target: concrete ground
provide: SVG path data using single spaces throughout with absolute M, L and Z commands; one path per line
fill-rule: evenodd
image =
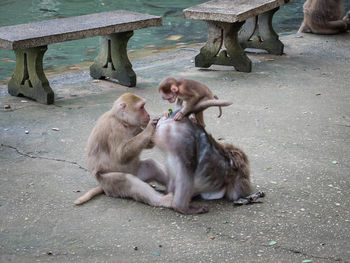
M 6 86 L 0 86 L 0 172 L 0 262 L 350 262 L 350 163 L 350 33 L 335 36 L 291 35 L 280 37 L 285 44 L 285 54 L 281 56 L 262 54 L 248 54 L 254 63 L 252 73 L 238 73 L 229 67 L 214 66 L 209 69 L 194 68 L 193 59 L 200 47 L 185 48 L 131 60 L 138 78 L 137 88 L 127 88 L 112 82 L 91 80 L 87 68 L 48 76 L 57 97 L 55 105 L 43 105 L 29 100 L 8 95 Z M 195 200 L 210 206 L 208 214 L 184 216 L 169 209 L 152 207 L 131 200 L 110 198 L 102 195 L 79 207 L 73 205 L 73 201 L 87 190 L 98 184 L 87 170 L 84 153 L 88 136 L 98 117 L 110 108 L 114 100 L 124 92 L 132 92 L 147 99 L 146 107 L 153 117 L 169 109 L 168 103 L 161 101 L 156 89 L 157 84 L 167 76 L 191 78 L 204 82 L 221 98 L 233 101 L 233 106 L 223 108 L 223 116 L 218 120 L 216 107 L 205 112 L 207 129 L 215 138 L 240 146 L 250 156 L 253 186 L 267 194 L 261 203 L 245 206 L 234 206 L 226 200 L 208 201 Z M 155 158 L 165 165 L 164 157 L 158 150 L 146 150 L 142 156 Z M 10 105 L 11 109 L 4 109 L 4 105 Z

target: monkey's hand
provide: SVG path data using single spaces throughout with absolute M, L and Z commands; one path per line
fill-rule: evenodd
M 154 130 L 156 128 L 157 124 L 161 117 L 156 117 L 152 119 L 148 125 L 151 125 L 153 128 Z
M 350 29 L 350 12 L 349 10 L 343 18 L 343 21 L 347 22 L 346 23 L 346 30 Z
M 149 137 L 148 136 L 149 141 L 147 145 L 145 147 L 146 149 L 150 149 L 154 147 L 155 143 L 154 142 L 154 135 L 158 121 L 160 120 L 160 117 L 158 117 L 151 119 L 151 120 L 148 124 L 144 131 L 145 132 L 147 133 Z
M 180 110 L 178 113 L 177 112 L 174 118 L 175 121 L 181 120 L 183 118 L 183 114 Z
M 199 124 L 196 118 L 192 115 L 190 115 L 189 118 L 189 120 L 195 124 L 198 124 L 199 126 Z
M 350 15 L 349 18 L 346 20 L 345 20 L 347 28 L 345 29 L 348 30 L 350 29 Z
M 265 196 L 265 193 L 260 191 L 257 192 L 252 194 L 248 196 L 237 199 L 239 200 L 234 201 L 234 205 L 244 205 L 256 202 L 257 200 L 257 199 L 261 198 Z
M 154 118 L 150 120 L 147 125 L 143 132 L 146 135 L 147 139 L 149 137 L 150 139 L 153 135 L 155 131 L 156 127 L 157 124 L 160 118 Z

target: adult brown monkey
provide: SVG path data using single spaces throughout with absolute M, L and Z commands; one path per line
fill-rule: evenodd
M 168 163 L 168 171 L 172 176 L 170 181 L 169 190 L 174 192 L 174 198 L 172 206 L 175 210 L 185 214 L 190 214 L 203 213 L 208 211 L 207 207 L 201 206 L 196 207 L 190 204 L 192 197 L 199 194 L 204 199 L 219 199 L 225 196 L 228 199 L 242 204 L 255 201 L 258 197 L 263 197 L 265 193 L 259 192 L 251 195 L 251 190 L 249 164 L 246 154 L 238 148 L 230 144 L 220 144 L 211 136 L 207 133 L 203 127 L 192 122 L 186 117 L 177 122 L 172 119 L 176 115 L 176 111 L 170 117 L 161 119 L 158 123 L 155 135 L 155 144 L 166 154 Z M 198 112 L 212 105 L 203 103 L 197 104 L 193 111 Z
M 79 205 L 89 200 L 94 196 L 104 192 L 106 195 L 114 197 L 129 197 L 153 206 L 159 206 L 170 207 L 172 202 L 173 194 L 163 195 L 156 191 L 148 184 L 143 181 L 156 181 L 164 185 L 168 184 L 169 178 L 158 163 L 151 159 L 144 160 L 140 160 L 140 154 L 143 149 L 150 148 L 154 146 L 152 138 L 158 119 L 154 119 L 150 121 L 150 117 L 145 108 L 145 101 L 139 97 L 130 93 L 126 93 L 119 97 L 115 102 L 112 109 L 103 114 L 98 120 L 89 137 L 87 145 L 87 163 L 89 169 L 99 182 L 99 186 L 89 191 L 81 197 L 77 199 L 74 203 Z
M 336 34 L 350 29 L 350 10 L 343 18 L 344 12 L 344 5 L 343 0 L 307 0 L 303 6 L 304 15 L 304 19 L 300 27 L 298 32 L 320 34 Z

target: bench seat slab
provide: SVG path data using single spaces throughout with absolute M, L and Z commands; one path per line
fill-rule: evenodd
M 275 12 L 278 11 L 279 7 L 268 11 L 255 17 L 248 19 L 239 32 L 239 42 L 243 49 L 247 48 L 251 48 L 262 49 L 267 51 L 272 54 L 279 55 L 283 55 L 284 45 L 279 39 L 279 35 L 274 31 L 272 24 L 272 19 Z
M 117 10 L 113 11 L 97 13 L 73 17 L 55 19 L 31 23 L 0 27 L 0 47 L 10 49 L 24 49 L 34 47 L 47 45 L 60 42 L 75 40 L 98 36 L 103 36 L 115 33 L 125 32 L 155 26 L 161 26 L 162 22 L 161 17 L 124 10 Z
M 188 18 L 202 20 L 207 20 L 225 22 L 231 23 L 238 22 L 243 22 L 251 17 L 256 16 L 270 10 L 285 4 L 289 0 L 222 0 L 213 0 L 192 7 L 186 8 L 184 11 L 185 18 Z
M 225 65 L 234 66 L 237 71 L 247 72 L 251 72 L 251 62 L 240 45 L 238 41 L 238 32 L 243 24 L 245 22 L 239 22 L 231 23 L 212 21 L 206 21 L 208 28 L 208 39 L 205 45 L 201 49 L 199 54 L 195 58 L 195 66 L 207 68 L 214 64 L 219 65 Z M 227 48 L 224 50 L 220 51 L 223 45 Z
M 90 66 L 90 76 L 96 79 L 100 79 L 109 78 L 118 80 L 120 84 L 125 86 L 132 87 L 136 86 L 136 75 L 132 68 L 132 64 L 131 64 L 127 55 L 127 46 L 128 40 L 133 36 L 133 31 L 126 32 L 118 33 L 108 35 L 100 38 L 100 47 L 98 56 L 95 59 L 94 64 Z
M 44 73 L 43 66 L 43 56 L 47 49 L 47 46 L 42 46 L 20 50 L 15 50 L 16 60 L 16 64 L 14 72 L 8 84 L 8 91 L 11 95 L 16 96 L 20 96 L 20 95 L 31 98 L 41 103 L 48 104 L 52 104 L 54 101 L 54 93 L 50 86 L 48 81 Z

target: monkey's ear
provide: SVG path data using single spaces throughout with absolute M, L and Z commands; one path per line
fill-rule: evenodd
M 121 103 L 119 104 L 119 108 L 121 111 L 125 111 L 127 105 L 125 104 L 127 103 Z
M 170 88 L 172 92 L 178 92 L 179 89 L 178 88 L 176 85 L 171 85 L 171 88 Z

